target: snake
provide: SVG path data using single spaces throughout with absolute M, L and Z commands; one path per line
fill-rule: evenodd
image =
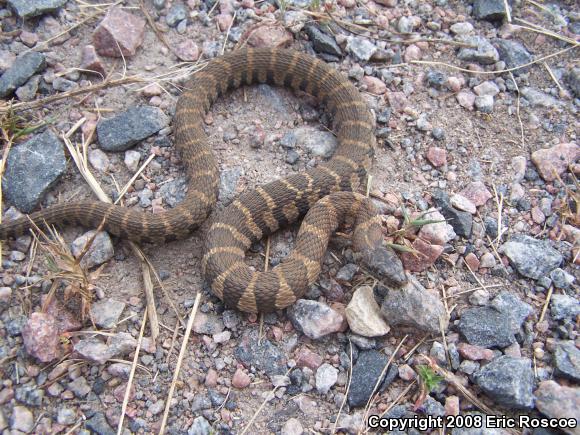
M 57 204 L 23 217 L 0 223 L 0 240 L 22 235 L 34 225 L 78 225 L 94 228 L 100 227 L 114 235 L 141 243 L 162 243 L 184 238 L 207 220 L 217 201 L 220 181 L 219 168 L 204 129 L 204 119 L 216 98 L 242 86 L 264 83 L 307 93 L 317 98 L 331 117 L 338 145 L 331 158 L 311 168 L 243 192 L 227 206 L 212 214 L 203 242 L 202 274 L 211 291 L 229 307 L 251 313 L 275 311 L 288 307 L 302 297 L 319 276 L 324 255 L 331 236 L 341 225 L 350 224 L 354 227 L 351 239 L 358 261 L 392 286 L 402 286 L 407 280 L 400 258 L 383 243 L 381 217 L 371 199 L 356 191 L 366 183 L 375 148 L 374 117 L 357 88 L 340 71 L 319 59 L 295 50 L 276 48 L 245 48 L 212 59 L 200 70 L 191 76 L 177 102 L 174 120 L 174 146 L 180 152 L 188 181 L 184 199 L 173 208 L 156 214 L 142 212 L 121 206 L 98 201 L 82 201 Z M 257 271 L 244 261 L 246 253 L 254 243 L 303 217 L 294 248 L 279 264 L 267 271 Z

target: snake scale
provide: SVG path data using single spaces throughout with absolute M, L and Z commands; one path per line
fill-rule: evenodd
M 202 272 L 213 293 L 231 307 L 248 312 L 267 312 L 287 307 L 301 297 L 318 276 L 330 236 L 346 220 L 354 220 L 353 244 L 363 263 L 394 285 L 404 284 L 406 278 L 400 262 L 393 252 L 383 247 L 380 219 L 374 206 L 369 199 L 355 192 L 365 180 L 374 152 L 374 124 L 372 114 L 356 88 L 342 74 L 319 59 L 292 50 L 276 49 L 245 49 L 212 59 L 204 68 L 192 77 L 178 101 L 174 121 L 175 145 L 181 153 L 189 181 L 185 198 L 177 207 L 158 214 L 149 214 L 97 201 L 88 201 L 58 204 L 26 217 L 0 224 L 0 239 L 17 236 L 30 229 L 30 219 L 37 224 L 81 225 L 96 228 L 104 221 L 104 229 L 113 234 L 139 242 L 165 242 L 184 237 L 206 220 L 217 200 L 219 183 L 219 169 L 203 127 L 204 117 L 217 97 L 243 85 L 266 83 L 303 91 L 317 97 L 332 115 L 338 146 L 331 159 L 313 168 L 244 192 L 228 206 L 214 214 L 205 238 Z M 257 272 L 244 263 L 245 253 L 254 242 L 305 216 L 294 249 L 279 265 L 266 272 Z

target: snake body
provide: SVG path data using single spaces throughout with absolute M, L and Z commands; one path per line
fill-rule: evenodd
M 244 85 L 263 83 L 304 91 L 318 98 L 332 115 L 339 145 L 332 158 L 316 167 L 244 192 L 227 207 L 215 214 L 206 235 L 202 269 L 206 282 L 215 294 L 228 305 L 249 312 L 266 312 L 286 307 L 299 298 L 318 277 L 322 258 L 332 232 L 350 216 L 355 219 L 354 246 L 369 264 L 381 257 L 386 262 L 394 262 L 395 271 L 390 279 L 400 284 L 406 280 L 396 256 L 386 254 L 381 246 L 381 228 L 377 213 L 369 199 L 353 192 L 364 182 L 372 160 L 375 142 L 373 117 L 358 91 L 342 74 L 318 59 L 295 51 L 278 49 L 245 49 L 213 59 L 192 77 L 178 101 L 174 122 L 175 145 L 181 153 L 189 181 L 186 197 L 177 207 L 158 214 L 149 214 L 97 201 L 87 201 L 55 205 L 26 217 L 0 224 L 0 240 L 19 235 L 30 229 L 30 222 L 98 227 L 104 219 L 104 229 L 113 234 L 139 242 L 165 242 L 184 237 L 205 221 L 217 200 L 219 181 L 219 169 L 203 128 L 204 117 L 215 100 L 229 91 Z M 245 253 L 252 243 L 299 219 L 307 213 L 292 253 L 269 272 L 256 272 L 243 262 Z

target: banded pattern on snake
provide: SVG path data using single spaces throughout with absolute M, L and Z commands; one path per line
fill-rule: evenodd
M 332 158 L 316 167 L 244 192 L 227 207 L 215 214 L 206 235 L 202 271 L 213 292 L 229 306 L 248 312 L 266 312 L 287 307 L 302 296 L 319 275 L 321 261 L 332 233 L 350 216 L 355 220 L 353 244 L 369 267 L 396 285 L 404 284 L 406 278 L 400 262 L 394 253 L 383 247 L 380 220 L 371 200 L 355 192 L 365 180 L 373 158 L 375 141 L 373 117 L 357 89 L 342 74 L 318 59 L 295 51 L 279 49 L 244 49 L 213 59 L 190 80 L 178 101 L 174 121 L 175 145 L 181 153 L 189 181 L 186 197 L 178 206 L 161 214 L 150 214 L 96 201 L 87 201 L 55 205 L 24 218 L 0 224 L 0 240 L 19 235 L 30 229 L 30 219 L 37 224 L 76 224 L 96 228 L 104 221 L 104 229 L 115 235 L 139 242 L 165 242 L 184 237 L 205 221 L 217 200 L 219 181 L 219 169 L 203 128 L 203 119 L 214 101 L 230 90 L 255 83 L 266 83 L 304 91 L 318 98 L 331 114 L 339 145 Z M 243 262 L 245 253 L 252 243 L 299 219 L 307 213 L 298 234 L 295 248 L 290 255 L 269 272 L 255 272 Z

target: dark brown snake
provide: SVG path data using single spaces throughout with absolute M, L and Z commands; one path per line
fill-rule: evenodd
M 358 91 L 342 74 L 316 58 L 294 51 L 278 49 L 246 49 L 213 59 L 191 79 L 177 104 L 175 119 L 175 145 L 181 153 L 189 181 L 186 197 L 178 206 L 160 214 L 149 214 L 97 201 L 89 201 L 61 204 L 0 225 L 0 239 L 21 235 L 30 228 L 30 219 L 37 224 L 76 224 L 96 228 L 104 221 L 104 229 L 113 234 L 139 242 L 165 242 L 184 237 L 205 221 L 217 200 L 219 181 L 219 169 L 203 128 L 204 117 L 217 97 L 243 85 L 266 83 L 304 91 L 318 98 L 332 115 L 339 146 L 332 158 L 316 167 L 244 192 L 226 208 L 216 213 L 206 235 L 202 271 L 213 292 L 229 306 L 248 312 L 267 312 L 287 307 L 301 297 L 318 276 L 330 236 L 348 218 L 354 218 L 353 247 L 360 253 L 362 262 L 375 272 L 396 285 L 404 284 L 406 278 L 400 262 L 394 253 L 383 247 L 380 217 L 369 199 L 354 192 L 364 183 L 373 158 L 375 141 L 373 117 Z M 277 266 L 266 272 L 256 272 L 244 262 L 245 253 L 252 243 L 297 220 L 308 212 L 297 235 L 295 249 Z

